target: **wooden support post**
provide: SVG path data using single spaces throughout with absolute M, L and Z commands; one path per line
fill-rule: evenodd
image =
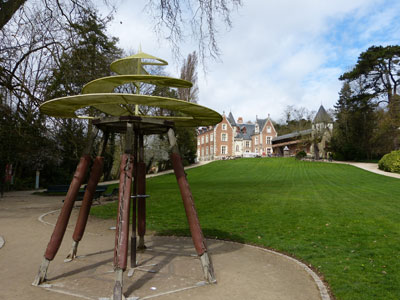
M 138 249 L 142 250 L 146 248 L 144 240 L 144 236 L 146 231 L 146 197 L 140 197 L 140 195 L 144 196 L 146 193 L 146 165 L 144 161 L 144 147 L 143 134 L 139 134 L 139 153 L 137 175 L 137 194 L 139 195 L 137 200 L 138 204 L 138 232 L 139 238 Z
M 122 291 L 123 286 L 122 277 L 123 272 L 126 270 L 127 264 L 129 229 L 129 219 L 131 195 L 133 165 L 132 148 L 133 129 L 132 124 L 128 123 L 127 125 L 125 152 L 122 156 L 120 171 L 119 194 L 118 210 L 116 230 L 114 256 L 114 268 L 116 277 L 113 294 L 113 300 L 122 299 L 123 296 Z
M 67 262 L 72 261 L 76 256 L 78 246 L 83 236 L 86 226 L 92 203 L 96 190 L 96 188 L 101 177 L 103 171 L 104 161 L 104 156 L 106 149 L 108 138 L 108 134 L 105 132 L 102 149 L 100 155 L 95 158 L 91 171 L 82 202 L 82 203 L 76 223 L 73 235 L 73 241 L 72 246 L 70 252 L 64 261 Z
M 174 171 L 179 187 L 189 225 L 194 245 L 197 253 L 200 257 L 204 273 L 205 279 L 214 284 L 216 281 L 212 263 L 207 251 L 206 242 L 201 229 L 189 184 L 186 177 L 174 131 L 171 127 L 168 132 L 168 136 L 172 152 L 171 154 L 171 158 Z
M 76 170 L 72 180 L 59 216 L 51 237 L 46 249 L 43 260 L 38 273 L 32 285 L 38 285 L 45 281 L 47 272 L 48 265 L 54 258 L 60 246 L 67 227 L 73 206 L 85 176 L 91 159 L 89 154 L 87 154 L 82 156 Z
M 131 248 L 130 264 L 131 268 L 135 268 L 137 266 L 136 251 L 137 244 L 136 229 L 136 206 L 137 200 L 135 196 L 137 195 L 138 161 L 138 130 L 135 130 L 134 137 L 133 155 L 134 161 L 134 165 L 133 176 L 134 180 L 133 185 L 132 210 L 132 226 L 131 241 L 131 245 L 130 250 Z

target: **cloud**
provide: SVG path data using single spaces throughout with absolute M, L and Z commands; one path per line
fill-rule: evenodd
M 400 2 L 393 0 L 339 0 L 331 1 L 309 0 L 298 1 L 294 0 L 268 1 L 253 0 L 245 2 L 237 13 L 233 13 L 233 28 L 229 31 L 220 23 L 218 36 L 222 55 L 220 61 L 208 61 L 208 72 L 206 76 L 199 69 L 199 78 L 200 104 L 214 109 L 221 113 L 231 111 L 236 116 L 242 116 L 246 120 L 255 119 L 255 115 L 265 117 L 269 112 L 272 118 L 279 119 L 286 105 L 304 106 L 310 110 L 317 110 L 321 102 L 327 109 L 332 107 L 337 100 L 341 84 L 337 78 L 355 64 L 359 54 L 373 44 L 382 45 L 397 43 L 400 32 L 400 26 L 396 19 L 400 12 Z M 146 52 L 173 62 L 166 70 L 174 76 L 178 76 L 179 63 L 173 61 L 168 43 L 157 39 L 148 16 L 141 9 L 147 1 L 123 1 L 110 32 L 119 37 L 124 48 L 131 47 L 136 48 L 140 43 Z M 182 45 L 182 54 L 188 53 L 196 49 L 196 44 L 189 38 Z M 123 26 L 118 26 L 120 20 Z

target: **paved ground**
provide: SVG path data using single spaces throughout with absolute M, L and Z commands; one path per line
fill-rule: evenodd
M 156 298 L 161 300 L 178 299 L 286 299 L 329 299 L 325 288 L 315 274 L 306 266 L 292 259 L 270 251 L 246 245 L 212 240 L 208 240 L 209 248 L 214 264 L 218 283 L 214 285 L 204 285 L 200 262 L 195 253 L 190 239 L 173 237 L 156 237 L 151 235 L 146 237 L 148 249 L 138 257 L 140 268 L 135 271 L 132 277 L 125 276 L 124 292 L 126 296 L 144 299 Z M 5 244 L 0 250 L 0 299 L 94 299 L 111 296 L 114 279 L 112 263 L 113 257 L 114 231 L 109 228 L 115 225 L 115 221 L 90 218 L 85 235 L 78 250 L 78 259 L 69 263 L 63 262 L 71 243 L 72 230 L 78 209 L 74 209 L 69 228 L 66 233 L 58 255 L 50 264 L 47 285 L 40 287 L 31 286 L 43 256 L 44 250 L 49 240 L 61 203 L 62 197 L 45 197 L 32 195 L 28 192 L 9 192 L 0 201 L 0 235 L 4 238 Z
M 376 163 L 368 163 L 348 162 L 344 162 L 338 161 L 335 163 L 339 163 L 351 165 L 365 170 L 368 171 L 378 174 L 390 177 L 399 178 L 400 180 L 400 174 L 383 171 L 378 168 L 378 164 Z

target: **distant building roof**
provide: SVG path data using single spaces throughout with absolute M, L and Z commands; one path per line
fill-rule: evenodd
M 240 128 L 240 132 L 239 132 L 235 135 L 235 139 L 251 140 L 251 136 L 254 132 L 255 126 L 254 124 L 238 124 L 236 125 Z M 245 130 L 242 129 L 246 128 L 245 129 Z
M 314 119 L 313 123 L 332 123 L 333 121 L 329 114 L 326 111 L 322 105 L 321 105 Z
M 260 132 L 262 130 L 266 123 L 268 119 L 258 119 L 257 117 L 256 122 L 258 124 Z
M 234 118 L 232 113 L 230 112 L 227 119 L 230 123 L 232 126 L 237 126 L 237 125 Z
M 272 139 L 273 142 L 279 141 L 296 137 L 306 135 L 311 134 L 312 130 L 313 129 L 308 129 L 306 130 L 298 131 L 287 134 L 280 136 L 278 136 Z

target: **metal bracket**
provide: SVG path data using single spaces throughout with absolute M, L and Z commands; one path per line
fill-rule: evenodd
M 43 258 L 43 260 L 40 266 L 39 271 L 32 284 L 32 285 L 37 286 L 46 281 L 47 270 L 50 263 L 50 260 Z
M 151 196 L 149 195 L 133 195 L 132 194 L 131 199 L 142 198 L 147 198 Z

